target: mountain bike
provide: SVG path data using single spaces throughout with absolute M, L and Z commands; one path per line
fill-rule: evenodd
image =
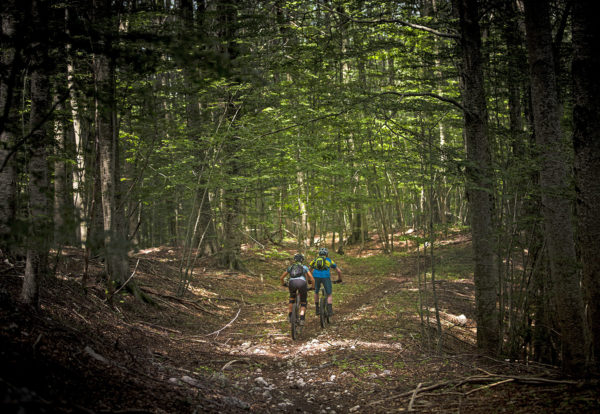
M 296 290 L 296 295 L 294 303 L 292 307 L 292 312 L 290 320 L 291 335 L 293 340 L 298 339 L 301 334 L 304 326 L 300 324 L 300 307 L 301 309 L 300 300 L 300 292 Z M 314 290 L 314 287 L 309 287 L 308 290 Z M 284 286 L 288 286 L 288 282 L 286 282 Z
M 292 307 L 292 312 L 290 321 L 291 329 L 291 335 L 293 340 L 297 340 L 300 335 L 303 327 L 300 323 L 300 295 L 299 291 L 296 291 L 296 296 L 295 301 Z

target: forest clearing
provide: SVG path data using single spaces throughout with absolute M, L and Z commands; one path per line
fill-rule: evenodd
M 307 324 L 300 340 L 291 340 L 285 309 L 287 290 L 279 285 L 279 274 L 295 251 L 292 246 L 245 250 L 244 259 L 249 271 L 232 272 L 217 268 L 208 260 L 202 261 L 184 297 L 176 296 L 178 252 L 166 247 L 139 251 L 129 262 L 140 287 L 153 303 L 141 305 L 129 294 L 121 294 L 111 308 L 105 299 L 100 263 L 93 262 L 85 296 L 81 284 L 82 252 L 66 250 L 55 279 L 48 280 L 40 303 L 43 314 L 26 317 L 12 308 L 11 291 L 2 290 L 0 320 L 3 412 L 147 413 L 239 412 L 276 413 L 382 413 L 402 411 L 428 413 L 548 413 L 552 412 L 589 413 L 600 410 L 597 386 L 563 378 L 559 368 L 528 361 L 511 361 L 478 356 L 475 342 L 473 285 L 469 234 L 458 234 L 436 247 L 439 304 L 443 325 L 442 350 L 436 350 L 434 313 L 427 316 L 430 325 L 422 326 L 419 317 L 418 263 L 415 249 L 385 256 L 376 242 L 371 242 L 360 252 L 355 248 L 334 257 L 346 276 L 343 284 L 334 286 L 335 313 L 331 326 L 321 329 L 310 298 Z M 11 290 L 19 290 L 23 271 L 21 263 L 13 267 L 2 266 L 3 277 L 9 279 Z M 456 320 L 458 315 L 466 315 L 466 322 Z

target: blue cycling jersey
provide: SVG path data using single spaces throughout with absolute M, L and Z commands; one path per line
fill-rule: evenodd
M 330 258 L 328 256 L 325 261 L 329 262 L 329 266 L 328 268 L 323 270 L 319 270 L 314 268 L 314 264 L 315 260 L 313 260 L 310 264 L 311 268 L 313 268 L 312 274 L 314 278 L 330 278 L 330 268 L 336 269 L 337 267 L 336 263 Z

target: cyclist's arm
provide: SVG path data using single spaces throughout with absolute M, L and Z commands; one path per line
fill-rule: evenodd
M 340 268 L 337 265 L 335 269 L 336 271 L 338 277 L 337 280 L 340 284 L 342 281 L 342 276 Z
M 306 273 L 308 278 L 308 280 L 307 278 L 309 284 L 313 287 L 315 286 L 315 281 L 313 276 L 310 270 Z
M 285 284 L 284 280 L 285 278 L 288 274 L 287 270 L 283 272 L 283 273 L 280 277 L 281 285 L 284 286 Z

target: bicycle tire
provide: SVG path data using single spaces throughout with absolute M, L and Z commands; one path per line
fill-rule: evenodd
M 321 296 L 319 301 L 320 311 L 320 324 L 322 328 L 325 328 L 328 321 L 327 309 L 326 304 L 327 304 L 326 297 L 327 296 Z
M 298 326 L 297 324 L 298 310 L 297 303 L 293 303 L 295 304 L 292 307 L 292 311 L 290 323 L 291 327 L 291 335 L 293 340 L 296 340 L 298 336 L 298 329 L 297 331 Z

